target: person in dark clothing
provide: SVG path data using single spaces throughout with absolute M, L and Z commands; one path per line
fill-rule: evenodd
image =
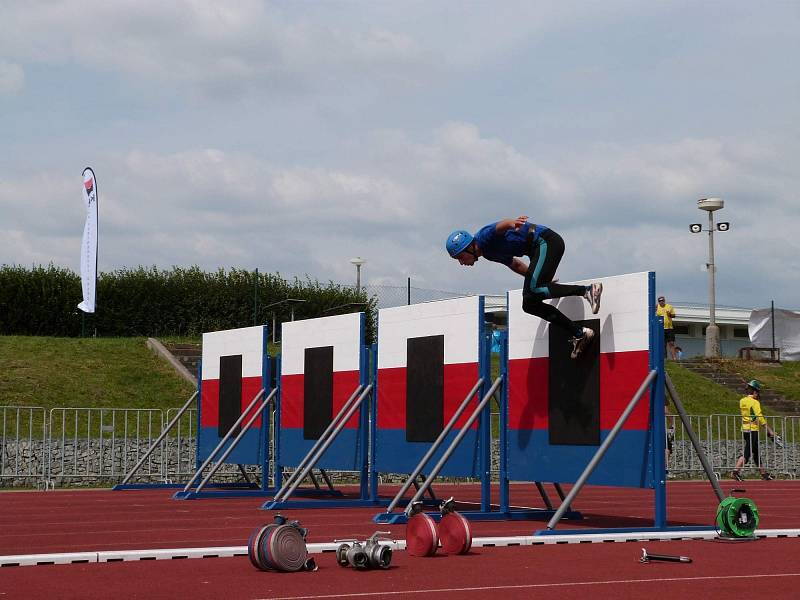
M 543 301 L 548 299 L 572 296 L 582 296 L 588 301 L 593 314 L 598 314 L 603 287 L 601 283 L 594 283 L 588 286 L 559 284 L 555 276 L 557 268 L 564 253 L 565 245 L 560 235 L 546 226 L 529 223 L 527 215 L 513 219 L 506 219 L 487 225 L 474 234 L 464 230 L 453 231 L 447 238 L 446 248 L 451 257 L 458 260 L 464 266 L 473 266 L 480 257 L 503 264 L 524 277 L 522 308 L 525 312 L 539 317 L 567 331 L 572 337 L 571 358 L 577 358 L 594 338 L 594 331 L 573 322 L 554 306 Z M 523 256 L 530 258 L 528 264 L 519 258 Z

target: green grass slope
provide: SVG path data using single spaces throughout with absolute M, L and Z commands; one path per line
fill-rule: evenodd
M 720 366 L 727 371 L 739 373 L 745 380 L 758 379 L 768 388 L 790 399 L 800 402 L 800 362 L 783 362 L 778 365 L 774 363 L 763 363 L 733 359 L 722 360 Z
M 0 400 L 1 406 L 40 406 L 47 409 L 57 407 L 148 408 L 166 408 L 180 406 L 193 392 L 193 386 L 178 376 L 168 364 L 146 348 L 145 338 L 71 338 L 0 336 Z
M 691 415 L 726 414 L 739 414 L 739 401 L 742 395 L 735 392 L 687 369 L 677 363 L 669 361 L 665 364 L 667 372 L 675 387 L 687 413 Z M 674 411 L 670 402 L 670 411 Z

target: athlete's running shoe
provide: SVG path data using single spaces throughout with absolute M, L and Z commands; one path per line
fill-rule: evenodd
M 583 336 L 579 337 L 574 337 L 570 340 L 572 344 L 571 358 L 576 359 L 591 343 L 595 335 L 594 330 L 584 327 L 583 330 Z
M 733 471 L 732 472 L 732 478 L 740 482 L 744 480 L 739 472 L 740 471 L 735 470 Z
M 584 295 L 585 299 L 589 302 L 593 315 L 599 312 L 601 297 L 603 290 L 603 283 L 594 283 L 589 286 Z
M 774 478 L 771 474 L 767 473 L 765 473 L 761 475 L 761 479 L 764 480 L 773 480 Z

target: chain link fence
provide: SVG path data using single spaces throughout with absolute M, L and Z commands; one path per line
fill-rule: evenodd
M 389 308 L 406 305 L 475 295 L 474 293 L 461 291 L 452 291 L 414 287 L 409 283 L 405 286 L 377 285 L 365 285 L 361 287 L 369 297 L 376 298 L 378 308 Z

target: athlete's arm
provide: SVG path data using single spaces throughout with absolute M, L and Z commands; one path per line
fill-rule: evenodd
M 514 219 L 504 219 L 497 222 L 496 227 L 496 232 L 500 234 L 504 233 L 509 230 L 514 229 L 519 229 L 527 222 L 528 218 L 527 216 L 521 216 Z
M 523 276 L 525 276 L 528 270 L 528 266 L 525 262 L 518 258 L 514 257 L 509 265 L 508 265 L 511 270 Z

